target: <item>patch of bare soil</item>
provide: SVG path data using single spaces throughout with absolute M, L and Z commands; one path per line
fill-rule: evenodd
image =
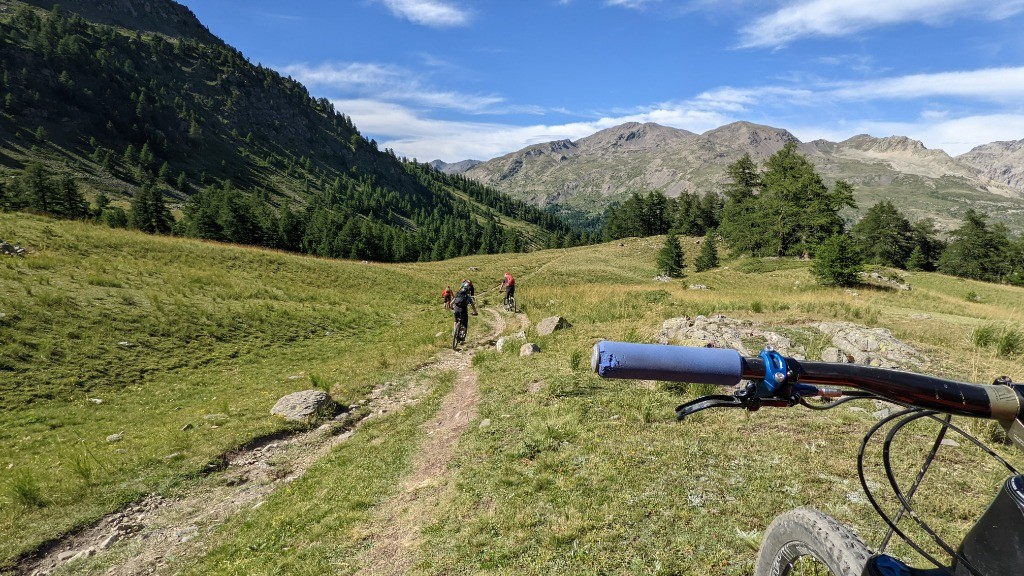
M 384 504 L 374 525 L 373 548 L 368 556 L 366 574 L 400 574 L 410 565 L 418 528 L 424 524 L 429 511 L 419 503 L 440 486 L 455 441 L 476 415 L 476 379 L 470 364 L 475 350 L 492 345 L 495 338 L 505 330 L 505 320 L 493 309 L 484 309 L 492 318 L 488 332 L 460 351 L 444 350 L 403 382 L 389 382 L 373 390 L 366 403 L 368 415 L 343 434 L 334 435 L 335 426 L 326 424 L 314 430 L 262 441 L 228 456 L 225 470 L 213 474 L 178 497 L 152 495 L 107 516 L 85 530 L 54 543 L 35 556 L 24 559 L 15 569 L 17 575 L 46 575 L 78 559 L 103 556 L 107 575 L 168 574 L 191 558 L 197 558 L 207 550 L 206 536 L 240 510 L 258 507 L 273 491 L 297 478 L 338 445 L 356 433 L 361 423 L 415 402 L 430 390 L 436 371 L 458 371 L 455 389 L 445 398 L 440 412 L 424 431 L 426 440 L 414 463 L 414 472 L 404 483 L 393 501 Z

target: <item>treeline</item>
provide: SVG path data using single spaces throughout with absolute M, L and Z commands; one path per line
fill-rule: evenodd
M 706 236 L 698 268 L 707 268 L 712 256 L 707 248 L 718 236 L 733 255 L 811 257 L 816 259 L 811 271 L 824 283 L 847 285 L 857 281 L 857 271 L 866 263 L 908 270 L 936 271 L 950 275 L 986 281 L 1024 285 L 1024 238 L 1014 238 L 1003 224 L 989 224 L 984 216 L 972 209 L 965 210 L 962 225 L 942 240 L 931 218 L 912 222 L 887 200 L 870 207 L 864 217 L 848 229 L 839 211 L 855 207 L 851 186 L 840 179 L 829 189 L 811 163 L 790 143 L 759 166 L 747 155 L 728 166 L 723 198 L 710 193 L 700 198 L 688 193 L 677 199 L 666 199 L 661 193 L 633 194 L 623 205 L 609 208 L 604 229 L 605 239 L 670 234 L 658 258 L 659 270 L 669 275 L 681 272 L 682 257 L 674 235 Z
M 193 194 L 184 205 L 184 218 L 176 222 L 155 182 L 146 182 L 133 197 L 128 210 L 112 205 L 108 195 L 99 194 L 91 207 L 70 175 L 52 176 L 42 164 L 30 163 L 12 185 L 0 184 L 0 209 L 28 211 L 66 219 L 90 219 L 114 227 L 131 228 L 150 233 L 179 235 L 233 243 L 261 246 L 324 256 L 395 262 L 439 260 L 472 254 L 488 254 L 525 251 L 529 248 L 524 237 L 509 227 L 503 227 L 494 219 L 482 218 L 470 203 L 442 191 L 436 197 L 442 200 L 431 206 L 417 206 L 404 199 L 391 198 L 393 192 L 377 187 L 369 179 L 357 186 L 345 187 L 338 181 L 304 207 L 286 205 L 279 209 L 234 187 L 230 181 L 211 185 Z M 405 206 L 412 215 L 408 218 L 397 216 L 389 207 L 394 205 Z M 551 222 L 552 227 L 563 229 L 557 222 Z
M 485 217 L 489 220 L 497 220 L 495 212 L 513 219 L 533 224 L 550 233 L 544 248 L 564 248 L 595 243 L 600 240 L 600 235 L 576 229 L 560 216 L 513 198 L 492 188 L 488 187 L 459 174 L 446 174 L 430 165 L 413 161 L 404 163 L 412 173 L 419 175 L 421 184 L 439 194 L 446 190 L 452 190 L 459 194 L 463 194 L 474 201 L 488 208 Z
M 701 196 L 691 193 L 683 193 L 677 198 L 668 198 L 659 191 L 653 191 L 644 196 L 634 192 L 630 197 L 620 205 L 612 205 L 605 211 L 605 222 L 602 232 L 604 240 L 613 240 L 626 237 L 659 235 L 669 233 L 690 236 L 701 236 L 719 227 L 723 205 L 721 197 L 711 191 Z

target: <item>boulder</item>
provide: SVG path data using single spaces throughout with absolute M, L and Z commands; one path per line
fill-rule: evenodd
M 544 336 L 549 335 L 555 331 L 561 329 L 571 327 L 570 323 L 560 316 L 554 316 L 543 319 L 537 326 L 537 331 L 539 335 Z
M 534 343 L 524 343 L 520 348 L 520 356 L 529 356 L 534 354 L 540 352 L 539 346 Z
M 271 410 L 272 414 L 281 416 L 290 421 L 304 421 L 332 405 L 333 401 L 327 393 L 321 390 L 307 390 L 290 394 L 280 398 Z

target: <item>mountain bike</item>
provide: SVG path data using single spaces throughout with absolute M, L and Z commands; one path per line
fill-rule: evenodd
M 513 313 L 517 311 L 516 304 L 514 296 L 506 296 L 503 300 L 503 305 L 505 310 Z
M 453 350 L 457 350 L 459 344 L 465 343 L 467 328 L 461 318 L 456 318 L 454 322 L 452 334 L 452 346 Z
M 862 490 L 875 511 L 888 526 L 888 532 L 874 553 L 851 529 L 814 508 L 798 508 L 778 515 L 766 530 L 755 563 L 755 576 L 781 576 L 803 574 L 832 574 L 838 576 L 1018 576 L 1024 573 L 1024 479 L 1016 469 L 984 444 L 950 421 L 953 415 L 996 420 L 1004 427 L 1008 441 L 1024 451 L 1024 387 L 1003 376 L 991 385 L 969 384 L 908 372 L 850 364 L 805 361 L 785 357 L 767 346 L 758 357 L 744 357 L 736 350 L 603 341 L 594 346 L 591 365 L 601 377 L 713 384 L 736 387 L 731 395 L 707 395 L 676 407 L 678 420 L 709 408 L 737 408 L 753 411 L 763 407 L 792 407 L 798 405 L 817 410 L 829 410 L 854 399 L 879 399 L 905 408 L 880 419 L 864 436 L 858 456 L 858 474 Z M 1011 473 L 989 506 L 956 549 L 949 545 L 913 510 L 912 501 L 945 436 L 952 429 L 1001 463 Z M 939 422 L 939 433 L 910 487 L 901 486 L 893 472 L 892 443 L 898 432 L 922 418 Z M 882 456 L 886 477 L 900 508 L 894 515 L 887 514 L 865 476 L 865 456 L 869 443 L 885 428 Z M 894 533 L 935 567 L 926 569 L 914 568 L 884 552 Z M 939 560 L 897 524 L 907 517 L 922 530 L 950 561 Z

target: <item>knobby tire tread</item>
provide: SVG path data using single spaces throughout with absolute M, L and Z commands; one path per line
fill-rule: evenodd
M 779 515 L 768 527 L 763 538 L 755 567 L 755 576 L 784 576 L 791 573 L 792 562 L 802 556 L 812 556 L 827 566 L 831 574 L 838 576 L 860 576 L 869 557 L 870 553 L 863 541 L 847 527 L 826 514 L 812 508 L 798 508 Z

